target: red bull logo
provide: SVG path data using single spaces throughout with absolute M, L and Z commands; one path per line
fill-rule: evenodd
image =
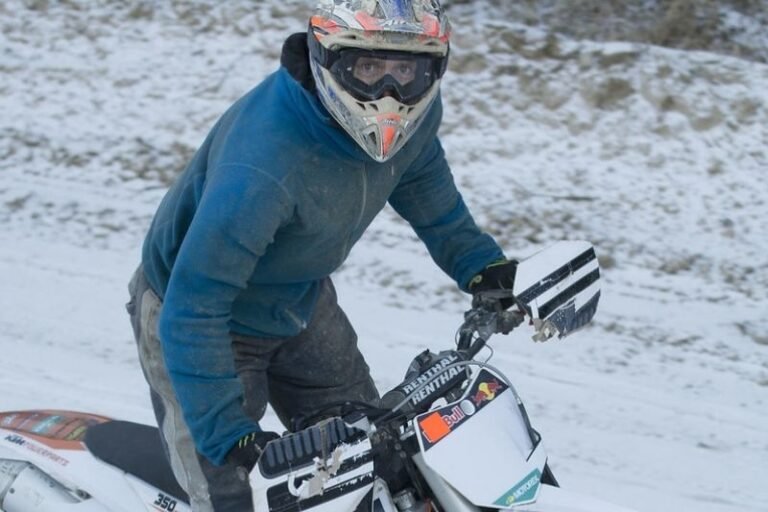
M 484 402 L 493 400 L 502 386 L 497 380 L 493 380 L 489 382 L 483 382 L 479 384 L 477 392 L 472 397 L 473 402 L 478 406 Z
M 456 406 L 451 409 L 450 414 L 442 415 L 442 418 L 449 427 L 452 427 L 457 424 L 461 422 L 466 416 L 459 406 Z
M 435 443 L 450 433 L 453 427 L 459 424 L 467 416 L 459 406 L 454 406 L 447 415 L 440 412 L 433 413 L 420 421 L 420 425 L 425 436 L 430 443 Z

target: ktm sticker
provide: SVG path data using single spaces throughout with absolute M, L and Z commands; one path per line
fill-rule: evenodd
M 440 440 L 451 432 L 451 428 L 447 421 L 446 422 L 438 411 L 432 414 L 419 421 L 420 428 L 423 434 L 429 442 L 433 444 Z
M 4 436 L 3 440 L 18 446 L 20 446 L 38 455 L 66 467 L 69 463 L 69 460 L 35 443 L 30 441 L 19 435 L 15 434 Z

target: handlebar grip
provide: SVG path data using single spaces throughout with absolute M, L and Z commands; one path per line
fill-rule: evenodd
M 381 398 L 379 402 L 379 407 L 383 409 L 388 409 L 390 410 L 405 400 L 406 394 L 399 389 L 396 388 L 385 393 Z

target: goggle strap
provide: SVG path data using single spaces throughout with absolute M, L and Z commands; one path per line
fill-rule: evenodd
M 310 58 L 314 57 L 318 64 L 328 70 L 340 57 L 339 52 L 330 50 L 323 46 L 314 34 L 311 29 L 308 36 L 308 43 Z M 450 51 L 450 45 L 448 45 L 446 55 L 441 57 L 434 57 L 434 61 L 438 64 L 435 68 L 436 75 L 438 79 L 442 78 L 446 71 L 449 59 Z M 372 52 L 374 55 L 378 52 L 375 50 L 364 50 Z

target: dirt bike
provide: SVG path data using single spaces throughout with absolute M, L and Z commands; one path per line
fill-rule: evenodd
M 331 404 L 309 416 L 293 419 L 292 433 L 269 443 L 249 476 L 256 512 L 484 512 L 496 510 L 535 512 L 625 512 L 629 510 L 559 487 L 549 465 L 541 435 L 533 428 L 517 390 L 500 370 L 476 358 L 493 334 L 510 332 L 526 322 L 534 328 L 536 341 L 566 336 L 589 322 L 595 314 L 600 294 L 599 267 L 593 247 L 585 242 L 561 242 L 519 263 L 514 289 L 477 294 L 458 331 L 455 348 L 437 353 L 425 350 L 411 362 L 403 382 L 384 395 L 377 406 L 355 403 Z M 176 481 L 165 456 L 157 428 L 96 415 L 66 411 L 21 411 L 0 413 L 0 512 L 83 512 L 190 511 L 187 495 Z

